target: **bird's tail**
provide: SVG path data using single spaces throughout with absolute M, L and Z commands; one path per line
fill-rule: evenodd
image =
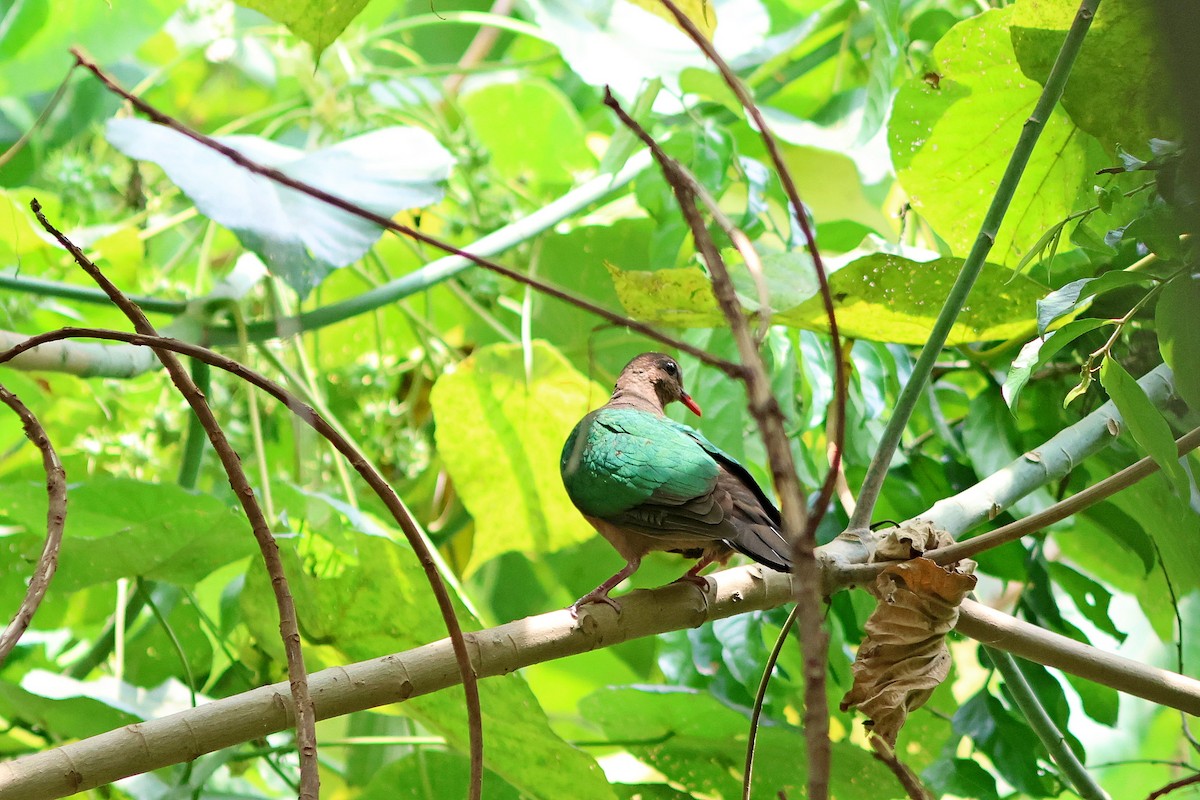
M 729 546 L 762 564 L 780 572 L 791 572 L 790 546 L 779 531 L 771 526 L 762 524 L 739 525 L 739 535 L 725 541 Z

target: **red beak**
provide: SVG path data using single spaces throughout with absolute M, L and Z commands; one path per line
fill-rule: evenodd
M 698 405 L 687 393 L 682 393 L 681 402 L 693 413 L 698 417 L 702 416 L 701 408 Z

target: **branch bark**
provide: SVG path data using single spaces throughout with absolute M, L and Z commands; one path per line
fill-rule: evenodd
M 292 707 L 286 683 L 277 683 L 159 719 L 125 727 L 77 742 L 0 764 L 0 800 L 48 800 L 186 760 L 278 731 L 292 725 Z M 465 636 L 475 670 L 481 678 L 647 636 L 694 627 L 708 621 L 781 605 L 793 598 L 793 577 L 754 565 L 729 569 L 710 576 L 707 593 L 689 584 L 672 584 L 658 589 L 634 591 L 623 597 L 620 616 L 605 607 L 587 607 L 576 621 L 566 609 L 518 620 Z M 1018 655 L 1193 714 L 1200 714 L 1200 681 L 1105 653 L 967 601 L 961 608 L 958 630 Z M 409 651 L 312 673 L 309 684 L 320 720 L 397 702 L 457 685 L 459 677 L 451 642 L 442 640 Z

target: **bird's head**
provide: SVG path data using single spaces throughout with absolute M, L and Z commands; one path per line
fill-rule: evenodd
M 623 369 L 616 386 L 618 393 L 622 390 L 640 394 L 637 390 L 648 386 L 664 408 L 671 402 L 679 401 L 693 413 L 700 417 L 702 412 L 698 405 L 684 389 L 681 372 L 678 363 L 670 356 L 660 353 L 645 353 L 636 357 Z

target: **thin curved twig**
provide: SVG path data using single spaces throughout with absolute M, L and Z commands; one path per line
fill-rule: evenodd
M 327 440 L 346 458 L 385 505 L 404 533 L 427 577 L 443 618 L 461 682 L 465 691 L 469 727 L 472 741 L 482 733 L 477 677 L 450 596 L 431 552 L 406 507 L 389 484 L 354 445 L 312 407 L 279 384 L 236 361 L 199 345 L 168 338 L 101 329 L 81 328 L 66 328 L 34 336 L 0 354 L 0 364 L 45 343 L 75 338 L 92 338 L 172 351 L 231 373 L 273 396 L 298 418 Z
M 766 692 L 772 675 L 789 633 L 797 619 L 799 606 L 795 605 L 792 609 L 785 621 L 773 647 L 766 661 L 753 704 L 747 740 L 746 756 L 744 764 L 742 787 L 742 800 L 751 800 L 754 761 L 760 720 Z
M 248 158 L 236 150 L 187 126 L 124 89 L 79 48 L 70 49 L 79 64 L 88 70 L 111 91 L 126 100 L 156 123 L 161 124 L 221 154 L 242 168 L 391 231 L 468 260 L 472 263 L 601 317 L 616 325 L 628 328 L 694 357 L 721 370 L 731 377 L 740 378 L 741 368 L 700 348 L 662 333 L 650 326 L 602 307 L 549 284 L 488 259 L 476 255 L 415 229 L 296 179 L 276 169 L 264 166 Z
M 57 567 L 65 523 L 67 504 L 65 470 L 44 428 L 24 403 L 4 386 L 0 384 L 0 401 L 9 406 L 21 419 L 26 436 L 40 451 L 46 476 L 48 497 L 47 528 L 45 543 L 24 598 L 12 620 L 0 635 L 0 665 L 2 665 L 28 627 L 47 590 Z
M 834 350 L 840 352 L 841 340 L 827 272 L 796 185 L 768 123 L 745 85 L 704 34 L 671 0 L 659 0 L 674 15 L 679 25 L 717 68 L 726 84 L 733 92 L 754 123 L 765 146 L 804 237 L 814 268 Z M 815 533 L 835 489 L 843 448 L 847 377 L 844 364 L 840 361 L 835 364 L 835 406 L 838 410 L 835 426 L 829 473 L 811 510 L 804 535 L 815 549 Z
M 697 195 L 684 171 L 620 105 L 608 90 L 604 101 L 620 119 L 650 150 L 660 167 L 690 228 L 697 249 L 709 269 L 713 293 L 728 323 L 738 348 L 750 411 L 766 448 L 774 485 L 780 498 L 784 534 L 793 545 L 792 573 L 796 576 L 796 600 L 799 607 L 800 639 L 804 657 L 805 693 L 804 729 L 809 757 L 809 796 L 815 798 L 827 796 L 830 752 L 828 704 L 825 688 L 825 656 L 827 640 L 822 621 L 820 588 L 821 578 L 814 547 L 800 546 L 806 540 L 807 514 L 780 405 L 772 392 L 762 356 L 739 303 L 726 266 L 696 205 Z
M 295 712 L 298 750 L 300 758 L 300 800 L 319 800 L 319 780 L 315 710 L 309 692 L 296 611 L 276 542 L 236 452 L 232 448 L 206 399 L 178 357 L 167 349 L 153 349 L 156 355 L 204 428 L 227 474 L 231 486 L 249 521 L 269 576 L 277 606 Z M 75 244 L 49 222 L 43 214 L 39 203 L 35 198 L 30 205 L 40 224 L 70 253 L 77 263 L 108 295 L 141 335 L 157 336 L 157 331 L 139 307 L 128 299 Z

